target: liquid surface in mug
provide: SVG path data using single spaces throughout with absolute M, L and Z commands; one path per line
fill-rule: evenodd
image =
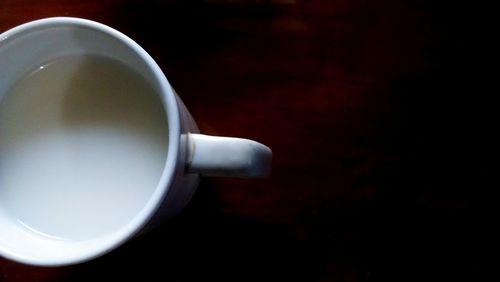
M 0 101 L 0 209 L 30 230 L 48 237 L 71 240 L 84 240 L 108 233 L 127 223 L 143 208 L 158 184 L 166 160 L 168 137 L 166 116 L 159 96 L 146 80 L 123 64 L 103 57 L 87 55 L 76 55 L 58 59 L 40 67 L 18 81 Z

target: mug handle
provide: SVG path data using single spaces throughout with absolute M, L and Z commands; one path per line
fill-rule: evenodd
M 212 136 L 202 134 L 188 133 L 187 138 L 188 151 L 187 154 L 186 171 L 189 173 L 198 173 L 208 176 L 227 176 L 232 177 L 255 178 L 265 177 L 269 175 L 271 167 L 272 153 L 270 148 L 262 144 L 252 140 L 240 138 Z

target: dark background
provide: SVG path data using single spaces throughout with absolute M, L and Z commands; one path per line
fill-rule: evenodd
M 67 1 L 57 0 L 35 1 L 0 0 L 0 32 L 34 19 L 52 16 L 77 16 L 102 22 L 124 32 L 144 47 L 157 61 L 192 113 L 204 133 L 252 138 L 269 145 L 274 152 L 272 177 L 265 180 L 224 179 L 203 179 L 196 196 L 182 215 L 153 232 L 134 240 L 105 256 L 84 264 L 61 268 L 44 268 L 25 266 L 0 258 L 0 281 L 91 281 L 95 280 L 172 281 L 474 281 L 497 277 L 496 199 L 491 192 L 499 187 L 493 179 L 497 124 L 494 120 L 496 88 L 493 83 L 495 47 L 487 39 L 499 35 L 493 31 L 493 10 L 477 2 L 464 4 L 455 1 L 267 0 L 115 1 L 109 0 Z

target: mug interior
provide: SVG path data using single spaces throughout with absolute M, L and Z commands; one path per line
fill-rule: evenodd
M 146 205 L 125 225 L 112 232 L 93 238 L 82 240 L 61 240 L 40 235 L 25 228 L 0 207 L 0 254 L 14 260 L 35 265 L 60 265 L 76 263 L 87 260 L 106 252 L 119 245 L 138 231 L 150 218 L 166 193 L 176 167 L 180 131 L 179 126 L 178 111 L 173 92 L 165 77 L 155 62 L 140 46 L 124 35 L 106 26 L 87 20 L 72 18 L 50 18 L 32 22 L 19 26 L 0 35 L 0 101 L 17 80 L 36 68 L 61 57 L 84 54 L 102 56 L 121 62 L 143 76 L 159 95 L 164 106 L 169 133 L 166 163 L 161 178 Z

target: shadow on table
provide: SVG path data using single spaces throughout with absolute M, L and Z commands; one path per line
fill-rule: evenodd
M 159 228 L 132 241 L 105 256 L 81 265 L 71 267 L 66 279 L 72 281 L 88 281 L 96 279 L 113 280 L 131 279 L 135 281 L 151 281 L 155 280 L 172 281 L 314 281 L 309 279 L 322 273 L 317 269 L 322 266 L 315 250 L 292 240 L 285 229 L 237 218 L 226 216 L 220 212 L 212 187 L 212 180 L 204 180 L 197 194 L 183 215 Z

